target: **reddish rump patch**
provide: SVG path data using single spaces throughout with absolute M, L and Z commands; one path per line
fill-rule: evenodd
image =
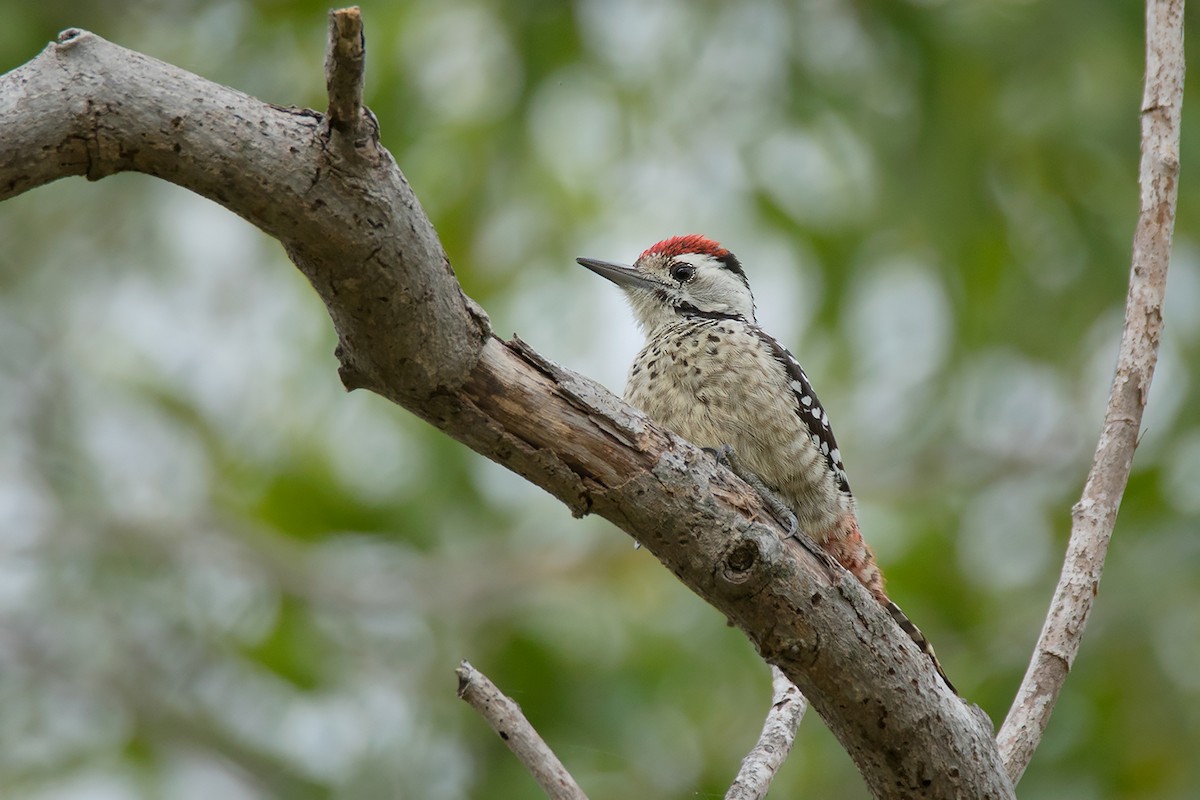
M 884 577 L 876 561 L 873 550 L 863 539 L 856 517 L 852 514 L 848 514 L 828 530 L 819 534 L 815 537 L 822 548 L 859 580 L 875 597 L 880 603 L 886 606 L 890 601 L 884 589 Z
M 729 255 L 729 251 L 716 242 L 697 234 L 672 237 L 654 244 L 642 253 L 641 257 L 655 254 L 670 257 L 674 257 L 689 253 L 698 253 L 712 256 L 719 259 Z

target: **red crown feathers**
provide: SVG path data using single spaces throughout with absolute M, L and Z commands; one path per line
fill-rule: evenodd
M 709 255 L 718 259 L 724 259 L 729 256 L 729 251 L 716 242 L 697 234 L 672 237 L 659 242 L 646 249 L 640 256 L 644 257 L 650 255 L 664 255 L 668 257 L 674 257 L 689 253 L 695 253 Z

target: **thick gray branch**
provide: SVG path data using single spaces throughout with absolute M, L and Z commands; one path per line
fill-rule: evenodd
M 363 141 L 339 135 L 318 112 L 275 107 L 144 55 L 115 46 L 88 32 L 68 30 L 31 62 L 4 76 L 0 88 L 0 116 L 6 127 L 0 159 L 0 200 L 61 177 L 82 174 L 93 181 L 123 171 L 140 171 L 175 183 L 220 203 L 279 240 L 325 301 L 341 340 L 343 378 L 350 386 L 387 385 L 390 398 L 413 403 L 463 384 L 489 331 L 486 318 L 465 300 L 433 228 L 389 153 L 373 137 Z M 440 345 L 431 351 L 411 344 L 434 340 Z
M 215 200 L 277 238 L 324 299 L 338 334 L 343 382 L 380 393 L 552 493 L 579 514 L 599 513 L 635 537 L 690 588 L 722 612 L 797 685 L 847 749 L 875 796 L 901 798 L 1012 797 L 986 715 L 949 692 L 924 655 L 855 580 L 782 537 L 756 493 L 700 450 L 654 425 L 599 385 L 544 361 L 521 342 L 503 342 L 490 335 L 486 318 L 462 293 L 427 217 L 378 138 L 346 135 L 319 113 L 274 107 L 81 31 L 69 31 L 31 62 L 0 78 L 0 112 L 6 133 L 0 159 L 0 200 L 69 174 L 97 179 L 120 171 L 138 171 L 166 179 Z
M 1162 312 L 1176 208 L 1184 69 L 1183 42 L 1183 0 L 1147 0 L 1147 61 L 1142 111 L 1141 210 L 1135 234 L 1125 324 L 1102 432 L 1080 501 L 1073 508 L 1072 531 L 1062 572 L 1028 669 L 997 740 L 1013 783 L 1020 779 L 1036 749 L 1078 650 L 1098 586 L 1120 503 L 1128 479 L 1156 361 L 1162 327 Z

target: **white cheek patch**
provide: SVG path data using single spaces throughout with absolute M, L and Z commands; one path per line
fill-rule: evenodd
M 709 255 L 697 253 L 685 253 L 672 259 L 667 266 L 666 274 L 662 277 L 680 288 L 681 294 L 687 296 L 690 304 L 699 310 L 739 316 L 754 324 L 755 313 L 753 296 L 741 277 L 727 269 L 721 261 Z M 687 264 L 695 268 L 695 275 L 690 279 L 681 283 L 670 277 L 670 265 Z

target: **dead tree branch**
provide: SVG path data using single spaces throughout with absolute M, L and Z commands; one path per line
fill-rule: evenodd
M 1176 210 L 1184 65 L 1183 46 L 1183 0 L 1147 0 L 1147 54 L 1144 96 L 1141 113 L 1142 153 L 1140 168 L 1141 210 L 1133 241 L 1132 263 L 1123 334 L 1101 435 L 1080 501 L 1072 509 L 1072 531 L 1062 572 L 1028 670 L 997 739 L 1012 782 L 1019 781 L 1040 741 L 1079 646 L 1098 588 L 1105 557 L 1129 474 L 1156 361 L 1163 321 L 1162 311 Z
M 0 78 L 0 115 L 6 130 L 0 157 L 0 200 L 70 175 L 96 179 L 132 170 L 176 183 L 227 207 L 278 240 L 324 301 L 339 337 L 340 377 L 348 388 L 367 388 L 407 408 L 453 437 L 547 490 L 578 514 L 598 513 L 636 538 L 682 581 L 745 632 L 761 654 L 799 687 L 851 755 L 875 796 L 894 798 L 1013 797 L 987 717 L 952 694 L 909 638 L 853 578 L 816 558 L 782 533 L 752 489 L 691 444 L 654 425 L 601 386 L 544 360 L 520 341 L 504 342 L 492 335 L 486 315 L 463 293 L 431 225 L 396 164 L 377 138 L 340 125 L 355 114 L 342 89 L 331 86 L 333 116 L 273 106 L 79 30 L 69 30 L 31 61 Z
M 331 11 L 329 17 L 329 38 L 325 68 L 327 93 L 329 100 L 328 117 L 332 126 L 343 132 L 352 131 L 358 127 L 363 113 L 363 92 L 365 72 L 365 42 L 360 10 L 357 6 Z
M 772 781 L 792 749 L 797 731 L 807 706 L 807 702 L 803 695 L 779 669 L 772 665 L 772 702 L 758 741 L 742 762 L 734 782 L 724 800 L 762 800 L 766 797 Z
M 499 690 L 486 676 L 464 659 L 456 671 L 458 678 L 458 695 L 483 717 L 552 800 L 588 800 L 574 779 L 525 717 L 518 704 Z

